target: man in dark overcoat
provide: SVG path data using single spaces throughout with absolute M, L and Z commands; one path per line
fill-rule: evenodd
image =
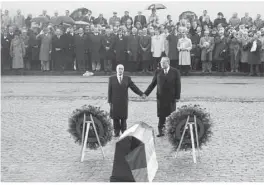
M 159 134 L 156 136 L 159 137 L 164 136 L 163 131 L 165 124 L 166 117 L 170 115 L 172 112 L 176 110 L 176 102 L 178 102 L 180 98 L 181 92 L 181 79 L 179 71 L 175 68 L 170 67 L 170 59 L 167 57 L 163 57 L 161 60 L 161 69 L 156 69 L 155 74 L 151 83 L 145 91 L 143 96 L 147 96 L 152 92 L 156 85 L 157 87 L 157 116 L 159 117 L 159 121 L 158 128 Z
M 84 35 L 84 31 L 83 28 L 79 28 L 79 34 L 74 37 L 74 49 L 76 57 L 76 60 L 77 70 L 83 71 L 87 70 L 86 69 L 85 61 L 88 60 L 87 50 L 89 49 L 89 41 L 86 35 Z
M 151 57 L 151 38 L 148 34 L 147 36 L 147 28 L 144 28 L 143 31 L 143 36 L 140 37 L 140 51 L 142 58 L 142 66 L 143 72 L 147 72 L 149 68 Z
M 75 35 L 74 32 L 73 27 L 69 27 L 71 28 L 68 28 L 68 32 L 63 35 L 65 43 L 65 56 L 66 70 L 73 70 L 74 68 L 74 57 L 75 59 L 74 52 L 74 39 Z
M 5 29 L 3 34 L 1 34 L 1 70 L 3 71 L 5 69 L 11 69 L 11 63 L 10 48 L 11 40 L 9 39 L 7 29 L 6 31 Z
M 118 33 L 118 35 L 114 38 L 116 39 L 115 44 L 115 50 L 114 48 L 115 52 L 116 60 L 116 64 L 120 64 L 125 65 L 126 63 L 126 53 L 127 55 L 126 51 L 127 41 L 127 37 L 125 37 L 122 30 L 121 29 Z
M 124 66 L 120 64 L 116 66 L 117 75 L 109 77 L 108 90 L 108 102 L 110 105 L 110 115 L 113 120 L 114 127 L 115 137 L 119 137 L 120 131 L 123 133 L 127 128 L 127 124 L 126 122 L 128 115 L 128 88 L 129 88 L 135 93 L 140 96 L 144 95 L 143 94 L 139 89 L 133 82 L 129 76 L 126 76 L 122 73 L 124 73 Z
M 54 63 L 55 70 L 64 70 L 66 66 L 65 59 L 66 58 L 65 55 L 66 54 L 65 51 L 65 37 L 63 38 L 62 34 L 62 30 L 58 28 L 56 30 L 56 35 L 53 36 L 52 41 L 52 56 Z
M 102 56 L 104 59 L 104 67 L 105 73 L 107 73 L 111 74 L 112 70 L 112 60 L 113 60 L 115 56 L 114 55 L 115 38 L 112 34 L 111 36 L 111 31 L 108 27 L 106 30 L 106 36 L 105 34 L 102 38 Z
M 132 30 L 132 35 L 128 36 L 127 45 L 128 59 L 127 65 L 128 67 L 128 71 L 132 72 L 136 72 L 137 71 L 138 63 L 138 57 L 140 49 L 139 41 L 140 39 L 138 35 L 137 34 L 137 30 L 138 29 L 134 28 Z

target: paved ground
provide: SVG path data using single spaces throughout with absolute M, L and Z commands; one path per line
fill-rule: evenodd
M 1 123 L 1 181 L 40 182 L 63 182 L 67 181 L 80 182 L 108 182 L 111 174 L 116 139 L 112 140 L 104 149 L 107 159 L 102 161 L 100 151 L 88 151 L 84 163 L 80 163 L 80 146 L 76 145 L 67 131 L 68 125 L 67 121 L 68 117 L 73 110 L 85 104 L 97 105 L 108 111 L 108 107 L 106 103 L 107 87 L 107 77 L 93 77 L 59 76 L 55 77 L 47 76 L 4 76 L 2 78 L 1 115 L 2 119 Z M 203 147 L 201 161 L 196 165 L 192 163 L 192 157 L 190 152 L 180 152 L 180 158 L 176 160 L 172 157 L 173 153 L 172 148 L 166 137 L 156 139 L 156 150 L 159 166 L 154 182 L 197 181 L 264 181 L 264 160 L 263 156 L 264 146 L 264 78 L 232 77 L 182 77 L 182 100 L 177 106 L 191 103 L 203 106 L 210 112 L 214 123 L 212 140 L 207 145 Z M 155 90 L 145 102 L 141 102 L 135 95 L 130 92 L 130 99 L 128 127 L 139 121 L 143 121 L 154 127 L 156 132 L 157 124 L 155 94 Z M 146 89 L 152 77 L 133 77 L 133 79 L 142 90 Z

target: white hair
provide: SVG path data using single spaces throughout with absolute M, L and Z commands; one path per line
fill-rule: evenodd
M 170 63 L 170 61 L 169 57 L 162 57 L 161 59 L 161 63 L 162 61 Z
M 122 67 L 124 68 L 124 65 L 120 64 L 119 63 L 116 67 L 116 71 L 118 71 L 119 68 Z

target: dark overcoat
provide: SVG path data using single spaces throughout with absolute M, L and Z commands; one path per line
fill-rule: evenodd
M 176 110 L 176 99 L 180 99 L 181 89 L 181 79 L 179 71 L 177 69 L 170 67 L 169 71 L 167 75 L 164 74 L 164 70 L 160 69 L 156 70 L 155 74 L 151 83 L 148 87 L 145 93 L 148 96 L 157 85 L 157 91 L 156 95 L 157 99 L 157 116 L 160 117 L 165 117 L 169 116 L 172 112 Z
M 248 64 L 260 64 L 261 62 L 260 54 L 262 46 L 262 44 L 260 40 L 257 40 L 257 47 L 256 51 L 252 52 L 250 51 L 248 57 Z M 252 41 L 248 44 L 250 49 L 251 51 L 251 49 L 253 45 L 253 41 Z
M 167 38 L 169 45 L 169 49 L 168 56 L 170 59 L 171 60 L 178 60 L 179 58 L 179 52 L 177 48 L 178 40 L 179 40 L 178 36 L 177 36 L 173 34 L 172 34 L 167 37 Z
M 134 62 L 138 60 L 139 50 L 139 36 L 135 35 L 130 35 L 129 37 L 128 35 L 127 47 L 127 51 L 128 51 L 132 52 L 129 54 L 128 61 L 130 61 Z
M 110 36 L 104 35 L 102 38 L 102 57 L 106 60 L 113 60 L 115 56 L 114 53 L 115 40 L 115 36 L 111 35 Z M 106 50 L 106 47 L 109 47 L 109 50 Z
M 65 68 L 65 64 L 66 55 L 65 57 L 66 51 L 65 53 L 67 45 L 65 45 L 66 37 L 61 36 L 58 38 L 57 36 L 53 36 L 52 41 L 52 56 L 54 63 L 55 70 L 60 70 Z
M 126 59 L 127 54 L 126 51 L 127 41 L 127 37 L 123 36 L 121 38 L 118 36 L 116 36 L 115 39 L 116 39 L 115 44 L 116 57 L 116 61 L 120 62 L 124 62 Z
M 151 38 L 148 34 L 147 36 L 141 36 L 140 39 L 140 52 L 142 57 L 142 61 L 147 61 L 151 60 Z M 142 48 L 146 48 L 147 50 L 145 51 L 144 52 Z
M 30 57 L 32 61 L 36 61 L 39 60 L 40 44 L 40 40 L 39 40 L 36 38 L 37 34 L 32 32 L 30 32 L 29 37 L 28 46 L 30 54 Z
M 225 37 L 224 36 L 221 40 L 220 36 L 217 36 L 215 39 L 215 46 L 213 59 L 218 61 L 222 61 L 226 59 L 228 50 L 228 39 Z M 223 55 L 221 54 L 225 49 L 226 53 L 227 54 Z
M 127 76 L 124 75 L 122 80 L 121 85 L 118 81 L 117 76 L 112 76 L 109 78 L 108 89 L 108 104 L 109 102 L 111 106 L 110 109 L 110 115 L 112 119 L 127 119 L 128 115 L 128 88 L 129 88 L 135 93 L 141 96 L 143 94 L 139 89 L 133 82 L 131 79 L 131 77 Z
M 74 35 L 75 37 L 74 33 L 73 35 L 69 33 L 63 35 L 65 43 L 65 61 L 66 59 L 65 64 L 66 62 L 69 66 L 71 63 L 71 67 L 73 70 L 72 65 L 73 67 L 74 55 Z
M 91 57 L 92 61 L 98 61 L 96 62 L 100 61 L 101 57 L 100 52 L 102 48 L 102 36 L 100 34 L 96 35 L 95 34 L 91 34 L 90 36 L 91 46 L 90 44 Z
M 11 40 L 7 37 L 3 38 L 5 37 L 2 35 L 1 36 L 1 63 L 2 68 L 6 68 L 10 69 L 11 65 L 10 49 Z
M 87 60 L 87 53 L 86 55 L 88 48 L 89 50 L 89 43 L 88 36 L 86 35 L 81 36 L 79 35 L 75 35 L 74 38 L 74 49 L 76 57 L 76 60 L 79 61 L 83 61 Z

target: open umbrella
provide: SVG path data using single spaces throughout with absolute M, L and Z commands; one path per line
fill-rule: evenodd
M 152 4 L 148 6 L 147 9 L 147 10 L 158 9 L 167 9 L 167 7 L 162 4 Z
M 114 160 L 112 175 L 110 178 L 110 182 L 152 182 L 158 169 L 158 165 L 156 155 L 154 144 L 154 133 L 153 128 L 145 123 L 141 122 L 139 124 L 135 124 L 121 135 L 119 140 L 116 144 Z
M 31 22 L 35 22 L 39 24 L 40 23 L 48 23 L 49 21 L 50 20 L 46 17 L 40 16 L 38 17 L 33 18 L 32 17 Z
M 63 23 L 70 24 L 74 24 L 75 22 L 71 17 L 65 16 L 59 16 L 56 18 L 50 20 L 52 21 L 49 21 L 55 25 L 58 25 Z
M 74 19 L 75 21 L 77 17 L 78 19 L 79 15 L 79 12 L 82 12 L 82 16 L 86 15 L 87 14 L 89 10 L 86 8 L 79 8 L 75 10 L 70 14 L 70 17 Z
M 73 24 L 80 25 L 88 25 L 90 24 L 84 21 L 75 21 L 75 23 Z

